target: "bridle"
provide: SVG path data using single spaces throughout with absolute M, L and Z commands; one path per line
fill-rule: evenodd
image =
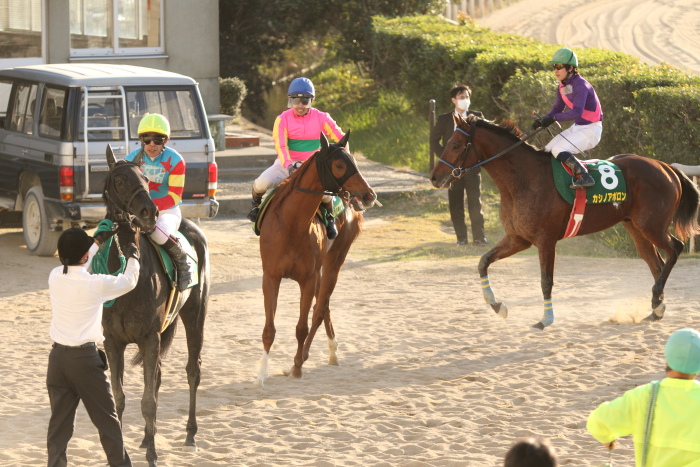
M 359 172 L 356 162 L 352 157 L 345 157 L 352 163 L 347 165 L 347 169 L 344 175 L 336 179 L 332 172 L 331 165 L 332 161 L 338 158 L 331 157 L 338 151 L 343 151 L 343 147 L 339 146 L 330 146 L 334 149 L 325 157 L 321 157 L 317 154 L 315 158 L 316 166 L 320 181 L 325 191 L 318 191 L 310 190 L 297 186 L 293 187 L 297 190 L 306 193 L 333 196 L 337 196 L 349 202 L 350 196 L 350 192 L 346 190 L 342 187 L 346 181 L 354 175 Z
M 104 196 L 109 203 L 114 213 L 114 221 L 119 222 L 125 222 L 132 226 L 136 216 L 130 213 L 131 204 L 139 194 L 145 194 L 150 197 L 148 191 L 142 186 L 137 187 L 126 200 L 119 196 L 114 181 L 114 175 L 117 170 L 126 169 L 131 170 L 134 166 L 138 169 L 140 174 L 140 169 L 137 164 L 127 161 L 120 161 L 110 172 L 104 192 Z M 141 174 L 142 177 L 147 180 L 145 176 Z
M 473 144 L 473 141 L 476 128 L 476 121 L 471 121 L 470 134 L 457 126 L 455 130 L 460 132 L 468 137 L 467 143 L 453 165 L 440 157 L 438 160 L 452 169 L 452 176 L 457 179 L 461 178 L 464 174 L 471 170 L 475 169 L 505 154 L 526 141 L 529 138 L 540 132 L 543 128 L 541 127 L 537 129 L 528 131 L 519 137 L 519 141 L 493 156 L 479 162 L 469 167 L 462 166 L 466 161 L 470 150 L 473 146 L 476 153 L 476 148 Z M 481 159 L 477 153 L 477 160 Z

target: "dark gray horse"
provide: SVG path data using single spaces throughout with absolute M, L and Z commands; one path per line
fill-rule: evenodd
M 108 260 L 108 269 L 113 272 L 120 267 L 119 250 L 134 241 L 139 246 L 141 267 L 139 281 L 134 290 L 117 299 L 103 315 L 104 345 L 111 371 L 111 381 L 120 421 L 126 404 L 122 385 L 124 368 L 124 351 L 128 344 L 135 343 L 139 350 L 131 363 L 144 365 L 144 391 L 141 406 L 145 422 L 145 434 L 141 447 L 147 449 L 146 457 L 150 466 L 155 466 L 157 459 L 154 438 L 156 431 L 156 414 L 159 388 L 161 383 L 161 361 L 172 343 L 175 334 L 177 318 L 161 333 L 161 327 L 171 289 L 169 280 L 162 268 L 156 250 L 146 236 L 137 232 L 151 233 L 155 227 L 157 208 L 149 196 L 147 179 L 142 175 L 138 164 L 125 161 L 117 162 L 110 147 L 107 148 L 107 159 L 110 171 L 106 180 L 103 194 L 107 209 L 106 217 L 118 225 Z M 185 328 L 188 350 L 187 372 L 190 394 L 189 413 L 185 445 L 194 446 L 197 430 L 196 413 L 196 393 L 200 381 L 204 323 L 206 315 L 210 283 L 209 255 L 205 234 L 192 222 L 183 218 L 180 231 L 194 247 L 198 258 L 199 284 L 184 291 L 178 302 L 179 317 Z

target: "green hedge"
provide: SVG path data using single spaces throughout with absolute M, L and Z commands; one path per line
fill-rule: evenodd
M 247 89 L 243 81 L 235 77 L 230 78 L 219 78 L 220 94 L 220 110 L 223 114 L 230 115 L 233 117 L 237 117 L 240 112 L 241 105 L 247 94 Z
M 423 114 L 429 99 L 436 99 L 438 112 L 445 112 L 452 108 L 448 92 L 454 82 L 463 81 L 473 89 L 472 108 L 481 111 L 490 119 L 510 118 L 526 129 L 532 121 L 532 109 L 546 114 L 554 103 L 557 81 L 547 62 L 558 47 L 520 36 L 496 33 L 468 22 L 464 25 L 456 25 L 434 16 L 415 16 L 390 19 L 379 17 L 373 18 L 373 31 L 369 41 L 372 60 L 370 65 L 372 76 L 382 87 L 403 92 L 408 96 L 416 113 Z M 590 157 L 604 158 L 621 153 L 634 153 L 676 162 L 697 164 L 698 121 L 700 110 L 700 79 L 667 65 L 650 66 L 629 55 L 602 49 L 576 49 L 581 75 L 592 83 L 601 101 L 604 115 L 604 129 L 601 143 L 589 153 Z M 534 142 L 543 146 L 552 136 L 544 135 Z

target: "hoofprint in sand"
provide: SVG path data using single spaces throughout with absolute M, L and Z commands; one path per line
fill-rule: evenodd
M 324 334 L 313 343 L 302 380 L 286 377 L 296 349 L 295 329 L 300 294 L 295 282 L 283 281 L 276 323 L 277 337 L 270 355 L 270 376 L 261 390 L 255 384 L 264 320 L 258 240 L 245 219 L 223 218 L 202 222 L 211 247 L 213 285 L 205 333 L 202 380 L 198 400 L 198 451 L 184 448 L 188 390 L 185 369 L 187 354 L 183 328 L 179 329 L 170 354 L 164 359 L 158 413 L 159 466 L 310 465 L 497 466 L 516 437 L 531 435 L 550 437 L 563 465 L 603 465 L 608 453 L 585 430 L 585 418 L 596 405 L 640 384 L 663 377 L 663 344 L 672 331 L 682 327 L 700 328 L 700 271 L 697 258 L 681 257 L 666 286 L 667 315 L 658 323 L 635 322 L 648 314 L 652 278 L 643 260 L 557 257 L 554 296 L 557 321 L 543 332 L 529 328 L 542 312 L 538 256 L 524 253 L 495 263 L 490 270 L 491 286 L 511 310 L 507 321 L 497 317 L 483 301 L 477 272 L 478 254 L 445 260 L 387 261 L 371 259 L 351 249 L 330 304 L 339 345 L 340 366 L 329 366 Z M 31 257 L 25 250 L 20 229 L 4 229 L 0 231 L 0 372 L 0 463 L 4 466 L 43 465 L 46 458 L 46 432 L 50 411 L 44 380 L 50 347 L 47 278 L 58 259 Z M 141 369 L 128 367 L 125 376 L 126 406 L 123 431 L 135 467 L 146 465 L 144 452 L 139 449 L 144 423 L 139 409 L 143 386 Z M 103 465 L 105 458 L 95 429 L 81 405 L 68 451 L 70 466 Z M 632 464 L 632 442 L 626 438 L 612 456 L 618 465 Z M 373 241 L 374 220 L 369 220 L 356 245 Z M 127 359 L 135 353 L 133 345 L 127 349 Z

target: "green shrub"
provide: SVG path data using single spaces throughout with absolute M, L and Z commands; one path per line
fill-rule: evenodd
M 640 117 L 640 126 L 643 130 L 639 133 L 639 143 L 642 148 L 644 155 L 669 162 L 676 162 L 686 165 L 700 165 L 700 105 L 700 86 L 686 86 L 673 87 L 658 87 L 641 89 L 635 93 L 636 102 Z
M 233 117 L 237 117 L 240 112 L 240 108 L 243 101 L 247 94 L 247 89 L 243 81 L 235 77 L 230 78 L 219 78 L 220 94 L 220 109 L 223 114 L 230 115 Z

